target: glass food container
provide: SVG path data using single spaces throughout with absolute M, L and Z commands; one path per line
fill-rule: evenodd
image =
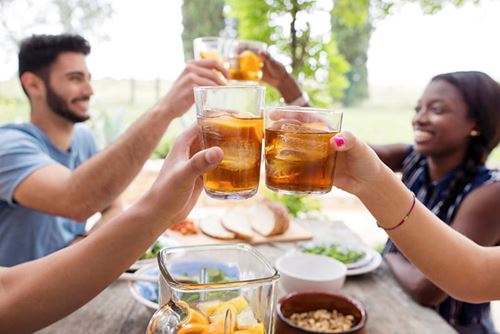
M 277 284 L 279 275 L 263 256 L 252 247 L 246 244 L 224 244 L 165 248 L 158 255 L 160 274 L 160 307 L 151 319 L 147 330 L 148 334 L 171 333 L 184 334 L 274 334 L 275 313 L 277 301 Z

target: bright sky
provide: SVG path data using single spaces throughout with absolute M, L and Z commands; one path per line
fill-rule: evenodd
M 499 41 L 500 25 L 500 1 L 490 0 L 483 0 L 479 6 L 467 5 L 459 9 L 448 5 L 444 11 L 432 16 L 424 16 L 417 5 L 407 5 L 398 13 L 379 22 L 371 40 L 369 52 L 369 82 L 378 85 L 424 85 L 433 75 L 443 72 L 459 70 L 482 70 L 500 81 L 500 45 Z M 158 77 L 174 80 L 183 68 L 183 60 L 181 36 L 182 29 L 181 6 L 182 0 L 173 0 L 121 1 L 115 0 L 114 5 L 116 13 L 112 22 L 102 27 L 109 31 L 110 41 L 100 43 L 91 40 L 93 50 L 89 60 L 89 66 L 95 79 L 106 77 L 149 79 Z M 15 75 L 16 69 L 15 56 L 8 61 L 0 55 L 0 80 L 9 78 Z M 317 15 L 312 22 L 316 25 L 315 31 L 329 30 L 328 15 Z
M 500 80 L 500 1 L 482 1 L 480 7 L 469 4 L 459 9 L 449 6 L 437 14 L 430 16 L 423 16 L 416 5 L 406 5 L 401 13 L 390 17 L 379 23 L 375 32 L 372 37 L 369 52 L 369 70 L 370 82 L 381 84 L 395 84 L 424 85 L 435 75 L 440 73 L 461 70 L 479 70 L 485 72 L 497 80 Z

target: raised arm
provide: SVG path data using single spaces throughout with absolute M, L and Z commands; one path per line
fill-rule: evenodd
M 487 246 L 492 246 L 496 244 L 500 238 L 500 225 L 497 221 L 497 208 L 500 203 L 500 183 L 496 182 L 491 184 L 485 185 L 480 187 L 467 196 L 461 205 L 453 222 L 450 226 L 473 241 L 480 245 Z M 417 268 L 400 254 L 396 253 L 387 253 L 386 259 L 391 269 L 402 286 L 417 301 L 425 305 L 436 305 L 445 299 L 448 295 L 433 283 Z
M 225 69 L 219 64 L 212 60 L 200 60 L 188 64 L 167 94 L 137 121 L 114 143 L 72 171 L 61 165 L 53 164 L 44 167 L 36 171 L 24 179 L 15 190 L 14 195 L 15 201 L 25 206 L 51 214 L 68 217 L 78 221 L 84 221 L 93 214 L 109 206 L 114 199 L 121 193 L 137 174 L 163 135 L 171 121 L 175 118 L 185 113 L 193 103 L 193 87 L 203 85 L 219 85 L 223 83 L 213 68 L 225 74 Z
M 289 104 L 295 101 L 303 95 L 301 88 L 291 74 L 289 74 L 284 65 L 277 61 L 266 52 L 260 50 L 259 55 L 263 61 L 263 76 L 262 80 L 277 90 L 284 99 L 285 103 Z M 309 106 L 309 101 L 305 101 L 301 106 Z
M 0 333 L 30 333 L 47 325 L 67 315 L 94 297 L 133 263 L 144 251 L 170 224 L 175 223 L 186 217 L 195 203 L 202 188 L 201 174 L 215 167 L 222 159 L 222 150 L 216 147 L 197 153 L 190 159 L 190 147 L 195 153 L 198 148 L 198 129 L 193 127 L 178 139 L 167 159 L 157 180 L 150 190 L 132 207 L 100 228 L 79 243 L 43 258 L 13 267 L 0 269 Z
M 445 224 L 423 205 L 417 201 L 407 220 L 400 226 L 388 232 L 391 238 L 405 255 L 409 259 L 433 282 L 455 298 L 471 302 L 482 302 L 500 298 L 500 247 L 482 247 Z M 342 153 L 338 154 L 335 181 L 336 185 L 342 189 L 357 195 L 382 227 L 389 228 L 399 223 L 409 210 L 413 200 L 410 192 L 392 171 L 379 160 L 373 150 L 359 141 L 351 133 L 342 133 L 343 140 L 336 139 L 340 145 L 335 144 L 335 139 L 331 142 Z

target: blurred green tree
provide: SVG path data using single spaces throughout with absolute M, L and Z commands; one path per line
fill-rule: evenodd
M 105 21 L 113 15 L 112 0 L 0 0 L 0 46 L 2 49 L 2 54 L 0 54 L 0 62 L 10 63 L 17 55 L 19 41 L 33 33 L 55 32 L 54 33 L 64 32 L 79 33 L 85 35 L 86 38 L 92 37 L 98 40 L 103 40 L 107 39 L 107 35 L 102 26 Z
M 112 0 L 8 0 L 0 0 L 0 25 L 3 29 L 0 30 L 0 42 L 3 48 L 17 48 L 17 43 L 30 32 L 44 31 L 48 29 L 63 32 L 78 33 L 85 34 L 86 37 L 91 36 L 97 39 L 106 39 L 107 35 L 102 28 L 102 23 L 111 17 L 113 13 Z M 53 13 L 56 15 L 48 15 L 48 13 Z
M 229 8 L 228 15 L 238 20 L 238 36 L 242 39 L 254 39 L 263 41 L 272 46 L 274 56 L 280 51 L 292 73 L 307 92 L 315 105 L 323 106 L 330 105 L 339 100 L 348 84 L 345 75 L 350 68 L 343 56 L 339 54 L 336 44 L 330 34 L 316 36 L 312 34 L 310 22 L 318 12 L 328 13 L 327 9 L 314 0 L 226 0 Z
M 368 86 L 368 73 L 367 66 L 369 42 L 376 25 L 377 21 L 383 20 L 387 15 L 396 15 L 401 8 L 409 3 L 417 3 L 424 14 L 432 15 L 443 9 L 446 4 L 450 4 L 459 7 L 468 2 L 478 4 L 481 0 L 402 0 L 398 1 L 380 0 L 335 0 L 333 9 L 331 15 L 331 21 L 332 33 L 337 44 L 339 51 L 345 58 L 351 66 L 350 71 L 346 74 L 349 81 L 349 87 L 344 91 L 344 95 L 342 101 L 345 106 L 350 106 L 364 100 L 369 97 Z
M 360 0 L 356 1 L 346 0 L 336 0 L 334 7 L 331 13 L 331 21 L 332 33 L 337 43 L 339 51 L 351 66 L 349 71 L 346 75 L 350 85 L 344 91 L 341 103 L 345 106 L 351 106 L 355 103 L 368 98 L 368 72 L 367 68 L 368 50 L 369 42 L 373 28 L 369 15 L 370 0 Z
M 183 27 L 182 38 L 183 42 L 184 56 L 186 60 L 193 58 L 193 39 L 202 36 L 219 36 L 225 27 L 225 21 L 223 12 L 225 1 L 223 0 L 212 0 L 208 1 L 202 0 L 184 0 L 182 5 Z
M 225 0 L 229 8 L 227 15 L 237 19 L 239 38 L 260 40 L 274 46 L 273 54 L 281 52 L 287 61 L 287 65 L 302 86 L 309 94 L 313 103 L 320 106 L 330 105 L 340 101 L 347 105 L 351 105 L 368 97 L 368 73 L 366 65 L 368 57 L 367 53 L 371 35 L 376 26 L 376 22 L 396 13 L 407 3 L 418 3 L 425 14 L 433 14 L 439 11 L 448 3 L 458 7 L 470 2 L 477 4 L 479 0 L 335 0 L 331 9 L 325 8 L 328 3 L 314 0 Z M 310 23 L 318 13 L 329 11 L 331 21 L 332 33 L 320 36 L 312 36 Z M 278 94 L 271 94 L 276 98 Z

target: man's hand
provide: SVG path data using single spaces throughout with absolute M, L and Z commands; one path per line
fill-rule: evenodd
M 201 60 L 189 61 L 183 71 L 174 83 L 167 95 L 160 100 L 159 104 L 168 107 L 170 115 L 173 117 L 177 117 L 183 115 L 191 107 L 194 102 L 193 88 L 199 86 L 210 86 L 225 85 L 224 77 L 227 78 L 227 71 L 220 63 L 214 60 L 205 59 Z
M 194 125 L 181 135 L 177 139 L 165 161 L 161 171 L 157 179 L 144 199 L 154 203 L 153 208 L 158 216 L 163 216 L 165 220 L 173 224 L 185 219 L 195 204 L 202 189 L 203 182 L 201 175 L 215 168 L 222 161 L 223 155 L 223 151 L 218 147 L 213 147 L 200 152 L 200 134 L 197 125 Z

